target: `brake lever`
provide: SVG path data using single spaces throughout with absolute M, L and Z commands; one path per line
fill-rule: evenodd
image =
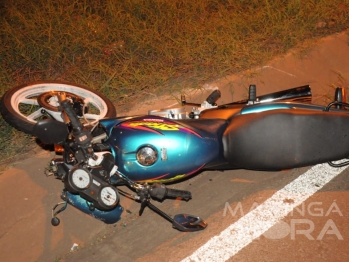
M 141 203 L 140 209 L 139 211 L 139 215 L 140 217 L 143 213 L 146 206 L 147 207 L 149 203 L 150 200 L 148 199 L 144 199 Z

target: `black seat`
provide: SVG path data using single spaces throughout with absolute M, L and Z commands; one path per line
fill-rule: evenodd
M 176 122 L 180 123 L 198 133 L 199 135 L 204 136 L 208 136 L 213 138 L 220 139 L 226 127 L 228 122 L 222 119 L 186 119 L 184 120 L 177 120 Z
M 236 168 L 240 168 L 258 170 L 279 170 L 306 166 L 329 161 L 341 159 L 349 156 L 349 114 L 308 110 L 301 109 L 285 110 L 274 110 L 235 116 L 227 128 L 223 135 L 223 145 L 225 158 Z

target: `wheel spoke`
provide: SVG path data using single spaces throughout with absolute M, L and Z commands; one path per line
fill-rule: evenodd
M 88 113 L 84 115 L 86 119 L 92 119 L 97 120 L 101 118 L 100 115 L 94 114 L 90 114 Z
M 35 105 L 39 105 L 37 101 L 37 99 L 34 99 L 26 98 L 20 101 L 21 104 Z
M 52 116 L 52 118 L 58 121 L 59 121 L 63 122 L 62 115 L 63 114 L 59 111 L 55 111 L 47 110 L 46 108 L 46 112 Z
M 43 115 L 42 112 L 43 108 L 39 108 L 39 109 L 33 112 L 25 118 L 29 119 L 27 120 L 34 120 L 42 116 Z
M 58 121 L 63 121 L 61 113 L 57 108 L 59 104 L 55 96 L 56 92 L 65 92 L 73 97 L 77 97 L 77 102 L 80 98 L 85 101 L 85 106 L 89 108 L 90 112 L 81 118 L 81 122 L 85 122 L 90 125 L 105 117 L 114 117 L 116 114 L 114 106 L 108 98 L 98 92 L 87 87 L 65 82 L 54 81 L 52 82 L 38 82 L 21 86 L 15 87 L 4 95 L 2 99 L 4 106 L 2 113 L 9 116 L 6 120 L 15 127 L 27 133 L 31 134 L 33 130 L 33 127 L 38 120 L 43 118 L 47 115 Z M 74 102 L 74 99 L 70 99 L 69 102 Z

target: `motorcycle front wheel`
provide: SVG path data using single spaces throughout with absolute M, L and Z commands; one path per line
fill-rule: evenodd
M 48 82 L 35 82 L 22 85 L 12 88 L 3 95 L 0 101 L 0 111 L 5 121 L 14 127 L 28 134 L 32 134 L 34 126 L 39 119 L 50 117 L 62 122 L 61 112 L 58 109 L 58 103 L 57 92 L 64 92 L 67 94 L 67 98 L 72 100 L 81 99 L 86 107 L 90 108 L 88 112 L 84 113 L 82 119 L 88 122 L 91 121 L 97 121 L 103 118 L 111 118 L 116 116 L 116 111 L 114 106 L 110 100 L 101 93 L 88 87 L 78 84 L 59 81 L 52 81 Z

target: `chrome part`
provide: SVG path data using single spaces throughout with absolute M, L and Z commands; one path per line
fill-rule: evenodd
M 167 153 L 167 149 L 166 148 L 162 148 L 161 151 L 161 159 L 162 161 L 166 161 L 168 158 Z
M 184 107 L 180 108 L 162 109 L 156 110 L 152 110 L 148 111 L 149 116 L 150 115 L 154 115 L 163 117 L 171 119 L 185 119 L 187 118 L 186 114 L 185 109 Z
M 102 162 L 104 158 L 104 154 L 109 153 L 110 155 L 110 152 L 95 152 L 94 154 L 94 158 L 89 158 L 88 161 L 88 165 L 93 167 L 94 166 L 98 166 Z
M 154 164 L 157 160 L 158 158 L 158 154 L 156 150 L 149 146 L 146 146 L 139 149 L 136 154 L 137 160 L 141 165 L 146 166 L 150 166 Z
M 75 96 L 87 101 L 92 104 L 96 111 L 95 113 L 89 113 L 85 114 L 86 119 L 97 120 L 101 119 L 107 115 L 108 109 L 107 105 L 104 100 L 94 93 L 81 87 L 66 83 L 35 83 L 20 89 L 11 97 L 11 106 L 16 113 L 31 122 L 36 123 L 37 119 L 41 117 L 45 111 L 58 121 L 62 121 L 61 113 L 57 109 L 57 98 L 49 98 L 55 96 L 54 93 L 61 92 L 65 92 L 70 95 L 73 91 Z M 32 109 L 29 113 L 23 112 L 19 106 L 31 105 Z M 45 94 L 38 100 L 38 97 L 43 94 Z
M 101 143 L 103 140 L 107 138 L 107 134 L 106 133 L 102 133 L 104 134 L 101 134 L 97 136 L 93 137 L 91 143 L 93 144 L 97 143 Z

